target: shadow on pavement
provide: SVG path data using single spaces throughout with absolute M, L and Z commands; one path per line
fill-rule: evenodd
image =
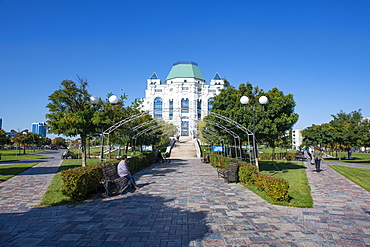
M 0 214 L 0 242 L 18 246 L 56 245 L 65 246 L 76 246 L 89 245 L 98 246 L 102 245 L 107 246 L 156 246 L 188 246 L 191 241 L 200 241 L 209 230 L 205 223 L 206 212 L 193 212 L 177 207 L 172 200 L 167 200 L 160 196 L 151 196 L 139 194 L 130 194 L 123 198 L 118 197 L 111 200 L 88 203 L 71 208 L 64 207 L 54 207 L 34 208 L 27 213 Z

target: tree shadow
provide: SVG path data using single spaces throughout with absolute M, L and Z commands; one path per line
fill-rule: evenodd
M 54 207 L 34 208 L 24 213 L 6 213 L 0 214 L 0 241 L 6 245 L 29 246 L 57 245 L 62 246 L 81 246 L 86 245 L 101 246 L 129 246 L 133 245 L 144 246 L 189 246 L 192 241 L 200 241 L 209 230 L 205 222 L 206 212 L 193 212 L 176 206 L 174 200 L 158 196 L 138 194 L 126 194 L 126 195 L 106 200 L 100 200 L 71 207 L 64 206 L 60 207 Z
M 305 169 L 307 168 L 303 165 L 296 164 L 295 162 L 284 162 L 266 161 L 260 161 L 259 163 L 259 167 L 260 171 L 268 171 L 270 172 L 279 171 L 283 173 L 285 173 L 293 169 Z

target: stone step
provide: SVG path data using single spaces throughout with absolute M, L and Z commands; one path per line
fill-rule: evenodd
M 181 137 L 179 141 L 177 141 L 172 149 L 171 154 L 171 158 L 192 158 L 197 157 L 196 152 L 196 148 L 194 143 L 192 139 L 190 138 L 185 138 Z

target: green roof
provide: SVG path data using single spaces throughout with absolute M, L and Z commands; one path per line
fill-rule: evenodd
M 167 77 L 166 80 L 169 80 L 175 78 L 194 78 L 202 80 L 205 80 L 199 68 L 197 63 L 191 62 L 176 62 L 178 63 L 174 63 L 172 68 Z

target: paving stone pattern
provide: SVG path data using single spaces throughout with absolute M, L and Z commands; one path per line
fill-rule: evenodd
M 320 173 L 313 172 L 312 166 L 306 163 L 307 173 L 315 203 L 314 208 L 307 209 L 270 205 L 240 184 L 229 184 L 218 178 L 215 169 L 208 164 L 201 163 L 199 159 L 174 159 L 168 164 L 156 164 L 136 174 L 137 183 L 141 188 L 137 190 L 132 190 L 122 195 L 99 199 L 73 207 L 62 206 L 56 207 L 36 207 L 25 210 L 14 210 L 10 207 L 3 210 L 0 216 L 0 237 L 1 246 L 370 246 L 370 193 L 340 175 L 324 164 Z M 10 200 L 2 196 L 2 200 Z M 3 185 L 1 193 L 5 189 Z

